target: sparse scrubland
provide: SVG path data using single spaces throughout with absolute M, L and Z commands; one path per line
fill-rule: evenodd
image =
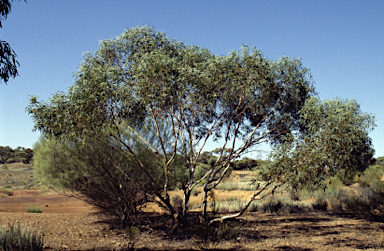
M 374 151 L 369 133 L 375 126 L 375 116 L 362 111 L 356 100 L 322 100 L 317 96 L 309 70 L 301 65 L 301 60 L 284 57 L 276 61 L 270 60 L 257 49 L 246 46 L 225 56 L 213 54 L 205 48 L 186 45 L 180 41 L 168 38 L 151 27 L 144 26 L 126 30 L 118 37 L 101 41 L 95 53 L 86 53 L 75 77 L 75 83 L 65 92 L 58 91 L 46 103 L 33 95 L 26 109 L 34 121 L 34 129 L 41 132 L 42 136 L 34 146 L 33 169 L 42 185 L 53 188 L 60 192 L 83 200 L 96 207 L 99 213 L 119 237 L 120 247 L 143 250 L 217 249 L 232 250 L 327 250 L 363 248 L 383 248 L 382 236 L 383 204 L 382 159 L 373 160 Z M 255 160 L 248 157 L 263 143 L 268 143 L 273 147 L 268 160 Z M 372 221 L 372 228 L 363 235 L 356 235 L 368 221 Z M 31 218 L 45 217 L 44 209 L 42 214 L 29 214 Z M 102 239 L 109 242 L 102 247 L 111 250 L 111 240 Z M 4 189 L 13 189 L 14 183 L 3 185 Z M 84 249 L 83 245 L 76 242 L 76 249 Z M 213 150 L 207 147 L 213 143 L 217 148 Z M 70 238 L 81 237 L 72 233 Z M 48 248 L 54 248 L 51 240 Z
M 14 228 L 26 229 L 29 234 L 35 234 L 34 240 L 46 249 L 57 250 L 81 250 L 99 248 L 106 250 L 134 247 L 138 250 L 199 250 L 203 249 L 234 250 L 277 250 L 277 248 L 298 248 L 314 250 L 351 250 L 369 248 L 379 250 L 384 248 L 382 237 L 384 214 L 382 191 L 378 187 L 384 168 L 373 165 L 364 172 L 354 177 L 354 183 L 346 187 L 337 176 L 325 181 L 325 188 L 312 190 L 305 187 L 298 191 L 299 199 L 294 201 L 290 196 L 292 187 L 287 185 L 276 190 L 274 195 L 262 201 L 254 202 L 243 216 L 235 220 L 214 224 L 210 226 L 198 224 L 199 218 L 192 215 L 190 220 L 197 221 L 185 228 L 183 232 L 175 232 L 168 226 L 173 222 L 165 215 L 161 215 L 166 212 L 153 203 L 149 203 L 143 215 L 137 216 L 136 223 L 129 228 L 122 229 L 119 223 L 91 213 L 87 216 L 80 214 L 81 221 L 74 216 L 67 216 L 71 209 L 65 210 L 66 204 L 61 206 L 67 213 L 43 213 L 35 219 L 33 214 L 26 220 L 18 221 L 18 225 L 13 225 Z M 252 180 L 256 176 L 256 171 L 233 171 L 223 182 L 223 187 L 217 190 L 209 202 L 209 213 L 216 216 L 240 210 L 251 194 Z M 0 214 L 0 219 L 5 229 L 16 222 L 20 215 L 27 207 L 21 207 L 20 212 Z M 197 187 L 189 206 L 192 212 L 202 210 L 197 200 L 200 195 L 202 187 Z M 180 205 L 182 193 L 176 187 L 171 193 L 172 203 Z M 30 207 L 41 208 L 45 205 L 37 203 Z M 47 230 L 51 227 L 61 235 L 54 234 Z M 19 197 L 15 195 L 8 197 L 17 201 Z M 76 228 L 71 227 L 79 224 L 85 224 Z M 66 224 L 57 224 L 61 221 Z M 300 241 L 296 241 L 299 235 Z

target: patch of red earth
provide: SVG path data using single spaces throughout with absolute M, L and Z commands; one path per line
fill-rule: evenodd
M 96 210 L 94 207 L 88 204 L 81 200 L 75 198 L 62 195 L 54 192 L 44 193 L 43 194 L 39 191 L 35 190 L 21 190 L 19 191 L 14 191 L 12 196 L 9 196 L 0 198 L 0 212 L 11 212 L 22 213 L 26 212 L 26 208 L 35 206 L 40 207 L 43 211 L 43 213 L 86 213 L 95 212 Z

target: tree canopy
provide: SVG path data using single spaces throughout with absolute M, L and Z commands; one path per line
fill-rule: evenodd
M 203 204 L 207 205 L 207 193 L 215 188 L 230 169 L 235 159 L 254 149 L 264 141 L 278 146 L 287 134 L 300 129 L 299 112 L 307 99 L 313 95 L 314 91 L 308 69 L 302 66 L 300 60 L 284 57 L 277 61 L 268 60 L 258 49 L 246 46 L 225 56 L 214 55 L 206 49 L 196 46 L 189 46 L 179 41 L 167 38 L 163 32 L 159 32 L 151 27 L 144 26 L 128 29 L 116 38 L 101 41 L 98 50 L 94 53 L 86 53 L 77 73 L 75 83 L 65 92 L 58 92 L 47 102 L 39 101 L 36 96 L 31 97 L 27 111 L 31 114 L 35 124 L 35 129 L 41 131 L 44 135 L 65 138 L 81 143 L 85 137 L 108 140 L 112 147 L 117 147 L 136 161 L 138 167 L 150 180 L 154 181 L 153 174 L 147 171 L 146 165 L 137 155 L 135 148 L 139 145 L 149 150 L 152 158 L 161 164 L 164 180 L 162 190 L 155 193 L 160 203 L 174 215 L 185 215 L 188 210 L 187 205 L 192 189 L 199 184 L 203 184 L 204 192 Z M 201 178 L 196 179 L 196 167 L 208 141 L 216 142 L 219 146 L 216 160 L 204 172 Z M 184 191 L 183 205 L 180 212 L 170 203 L 168 189 L 171 181 L 176 181 Z M 176 170 L 186 170 L 188 179 L 179 179 Z M 171 165 L 178 157 L 186 160 L 177 167 Z
M 306 103 L 300 113 L 300 122 L 304 128 L 303 133 L 291 134 L 287 135 L 285 143 L 276 148 L 272 153 L 272 161 L 267 172 L 268 175 L 276 180 L 289 182 L 297 185 L 318 184 L 326 178 L 339 173 L 346 182 L 351 181 L 354 175 L 365 170 L 369 165 L 374 153 L 371 139 L 368 134 L 375 127 L 375 120 L 373 115 L 362 112 L 358 103 L 354 100 L 342 100 L 338 99 L 321 101 L 316 97 L 312 97 L 306 101 Z

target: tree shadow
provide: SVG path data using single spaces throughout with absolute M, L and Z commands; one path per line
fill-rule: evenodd
M 303 214 L 290 214 L 286 215 L 274 214 L 246 213 L 243 217 L 226 221 L 229 231 L 238 230 L 232 239 L 221 235 L 221 239 L 217 237 L 217 232 L 220 227 L 219 223 L 208 228 L 200 223 L 199 218 L 199 214 L 191 214 L 188 220 L 188 224 L 180 228 L 172 228 L 173 224 L 172 218 L 168 215 L 152 213 L 153 214 L 143 214 L 137 217 L 135 224 L 141 231 L 155 237 L 165 243 L 178 244 L 177 248 L 173 248 L 174 244 L 168 249 L 158 249 L 152 247 L 148 248 L 144 247 L 135 250 L 182 250 L 186 251 L 190 250 L 247 250 L 242 247 L 242 243 L 253 242 L 262 244 L 264 242 L 272 242 L 277 244 L 273 248 L 265 249 L 274 251 L 287 250 L 307 251 L 314 250 L 309 246 L 304 246 L 300 247 L 295 244 L 278 245 L 282 241 L 287 239 L 292 240 L 296 238 L 305 239 L 315 238 L 325 240 L 322 244 L 328 247 L 342 248 L 367 249 L 384 249 L 384 240 L 380 242 L 379 238 L 373 236 L 381 234 L 384 229 L 384 225 L 377 222 L 369 222 L 362 218 L 352 214 L 340 213 L 315 212 Z M 108 224 L 111 230 L 115 230 L 124 231 L 119 227 L 118 221 L 111 219 L 95 222 L 95 224 Z M 224 249 L 219 245 L 217 246 L 221 248 L 204 248 L 206 243 L 219 243 L 223 240 L 233 243 Z M 353 233 L 364 233 L 365 237 L 361 238 Z M 184 242 L 189 239 L 191 242 Z M 352 219 L 350 221 L 342 219 Z M 237 249 L 232 247 L 237 245 Z M 212 234 L 216 231 L 216 235 Z

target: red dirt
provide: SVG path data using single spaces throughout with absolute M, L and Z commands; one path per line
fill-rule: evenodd
M 43 194 L 39 191 L 35 190 L 22 190 L 18 191 L 14 191 L 12 196 L 9 196 L 0 198 L 0 212 L 9 212 L 22 213 L 26 212 L 26 208 L 36 206 L 40 207 L 43 211 L 43 213 L 86 213 L 95 212 L 95 208 L 84 202 L 80 200 L 75 198 L 62 195 L 54 192 L 44 193 Z
M 151 226 L 143 226 L 142 231 L 135 238 L 135 248 L 142 251 L 157 250 L 267 250 L 275 251 L 282 250 L 305 250 L 310 251 L 319 250 L 358 250 L 365 249 L 384 250 L 384 223 L 372 222 L 347 215 L 341 215 L 326 213 L 315 212 L 311 213 L 285 215 L 252 213 L 247 213 L 238 220 L 239 226 L 239 237 L 232 241 L 224 241 L 217 243 L 204 244 L 192 237 L 181 240 L 177 240 L 169 236 L 169 230 L 152 229 Z M 16 191 L 13 196 L 0 198 L 0 226 L 15 223 L 24 224 L 42 233 L 45 238 L 45 250 L 126 250 L 129 242 L 127 232 L 108 225 L 96 209 L 77 199 L 63 196 L 56 193 L 41 193 L 37 191 Z M 25 209 L 30 206 L 38 206 L 43 209 L 43 213 L 26 213 Z

